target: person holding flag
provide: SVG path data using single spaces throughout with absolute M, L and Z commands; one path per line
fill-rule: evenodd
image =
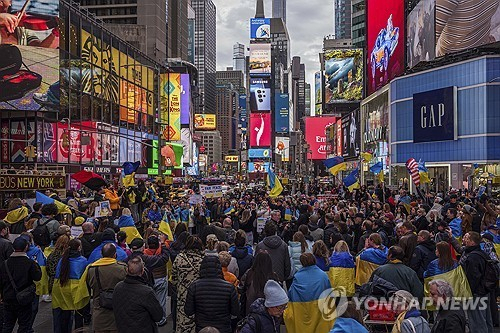
M 125 232 L 127 234 L 127 238 L 126 240 L 127 244 L 131 243 L 133 239 L 138 238 L 142 239 L 142 237 L 138 231 L 135 225 L 135 223 L 131 215 L 131 211 L 127 208 L 123 208 L 121 212 L 121 215 L 116 223 L 120 230 Z
M 323 163 L 327 169 L 331 174 L 335 176 L 341 171 L 346 171 L 347 169 L 347 165 L 344 161 L 343 157 L 341 156 L 335 156 L 337 157 L 330 158 L 324 161 L 323 162 Z
M 359 173 L 359 169 L 354 169 L 349 175 L 343 179 L 344 186 L 346 186 L 351 193 L 354 189 L 358 189 L 360 188 L 360 184 L 358 178 Z
M 135 186 L 135 174 L 138 169 L 140 165 L 140 161 L 135 161 L 137 162 L 125 162 L 122 166 L 123 171 L 122 172 L 122 183 L 125 188 L 131 187 Z
M 268 169 L 267 180 L 267 184 L 270 189 L 269 197 L 274 198 L 278 196 L 282 193 L 283 189 L 281 183 L 278 178 L 271 169 L 271 168 Z

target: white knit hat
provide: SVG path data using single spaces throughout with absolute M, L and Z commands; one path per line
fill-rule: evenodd
M 269 280 L 266 284 L 264 288 L 265 300 L 265 306 L 267 308 L 280 306 L 288 303 L 289 300 L 286 292 L 277 282 L 273 280 Z

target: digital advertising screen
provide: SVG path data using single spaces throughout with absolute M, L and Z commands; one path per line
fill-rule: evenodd
M 259 149 L 255 148 L 253 149 L 249 149 L 248 152 L 248 157 L 251 159 L 266 159 L 271 157 L 270 149 Z
M 194 119 L 194 128 L 197 130 L 215 130 L 216 128 L 216 115 L 214 114 L 195 114 Z
M 367 50 L 366 54 L 367 58 L 366 64 L 367 76 L 367 96 L 378 90 L 391 80 L 404 72 L 405 66 L 405 60 L 404 56 L 405 46 L 405 1 L 401 0 L 388 1 L 384 0 L 367 0 Z
M 269 162 L 249 162 L 248 165 L 248 172 L 252 173 L 257 172 L 267 172 L 267 171 L 269 168 Z
M 435 0 L 436 4 L 436 55 L 437 57 L 456 52 L 500 41 L 500 2 L 497 0 L 464 1 L 448 0 Z
M 161 123 L 167 123 L 168 125 L 164 126 L 162 125 L 164 136 L 163 134 L 164 139 L 169 140 L 177 141 L 181 140 L 181 86 L 182 88 L 181 80 L 181 74 L 177 73 L 160 74 L 160 81 L 161 91 L 160 89 L 161 119 Z
M 181 125 L 189 125 L 191 117 L 190 110 L 190 95 L 191 97 L 190 90 L 190 79 L 189 74 L 180 74 L 181 86 L 181 102 L 180 106 L 181 112 L 180 119 Z
M 330 143 L 327 143 L 326 132 L 326 128 L 331 125 L 336 123 L 337 118 L 332 116 L 327 116 L 323 117 L 305 117 L 305 137 L 306 141 L 309 145 L 312 155 L 308 153 L 307 159 L 322 160 L 326 158 L 327 154 L 332 153 L 332 148 Z
M 324 55 L 325 69 L 325 103 L 329 104 L 337 102 L 354 101 L 361 100 L 363 96 L 363 51 L 360 49 L 340 49 L 325 51 Z M 316 98 L 318 100 L 318 92 Z
M 342 132 L 343 137 L 342 140 L 342 155 L 345 159 L 354 158 L 359 156 L 361 144 L 360 112 L 358 108 L 357 110 L 352 112 L 341 119 Z
M 280 133 L 288 133 L 289 129 L 289 94 L 275 94 L 275 107 L 274 111 L 275 119 L 274 128 L 275 132 Z
M 413 67 L 422 61 L 432 61 L 435 57 L 435 0 L 421 0 L 410 13 L 407 20 L 407 35 L 407 61 L 409 68 Z
M 276 137 L 275 140 L 275 153 L 281 156 L 281 158 L 282 162 L 288 162 L 290 158 L 290 138 L 288 137 Z
M 323 98 L 323 93 L 322 89 L 323 85 L 322 80 L 322 75 L 321 71 L 319 71 L 315 73 L 315 104 L 322 104 Z
M 271 44 L 250 44 L 250 61 L 249 68 L 250 66 L 249 72 L 251 76 L 270 76 L 271 72 Z
M 250 140 L 250 147 L 267 147 L 271 146 L 271 135 L 272 131 L 271 124 L 271 113 L 250 113 L 250 126 L 249 130 Z
M 271 82 L 270 78 L 250 78 L 250 108 L 252 112 L 271 111 Z
M 239 95 L 239 124 L 241 128 L 243 134 L 246 134 L 248 126 L 247 105 L 247 101 L 246 99 L 247 95 Z
M 250 39 L 270 39 L 271 37 L 271 22 L 270 18 L 251 18 L 250 21 Z
M 59 74 L 59 0 L 13 0 L 4 2 L 5 10 L 11 2 L 10 12 L 1 13 L 5 16 L 10 15 L 14 17 L 22 15 L 16 27 L 7 28 L 6 19 L 0 20 L 0 109 L 21 110 L 46 110 L 55 112 L 59 111 L 60 101 Z M 36 26 L 29 24 L 29 20 L 36 19 L 42 17 L 47 20 L 47 24 Z M 30 18 L 24 15 L 29 12 Z

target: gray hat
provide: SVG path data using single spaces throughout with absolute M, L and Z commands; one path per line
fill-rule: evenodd
M 264 287 L 265 302 L 264 306 L 268 308 L 275 307 L 287 304 L 289 300 L 287 294 L 283 288 L 277 282 L 273 280 L 269 280 Z

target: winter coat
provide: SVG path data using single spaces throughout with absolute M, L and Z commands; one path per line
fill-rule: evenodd
M 177 322 L 176 333 L 195 333 L 195 324 L 193 321 L 193 317 L 191 317 L 186 314 L 184 309 L 189 286 L 199 278 L 200 266 L 204 256 L 203 252 L 190 250 L 186 250 L 178 254 L 173 263 L 171 280 L 174 287 L 177 288 Z
M 0 237 L 0 264 L 3 264 L 4 261 L 10 257 L 14 250 L 13 249 L 12 243 L 10 242 L 8 238 Z
M 352 268 L 354 268 L 355 264 L 354 260 L 352 256 L 349 252 L 333 252 L 331 256 L 330 257 L 330 267 Z
M 479 210 L 483 213 L 483 217 L 481 223 L 481 230 L 483 230 L 487 229 L 487 227 L 496 223 L 496 220 L 498 215 L 493 209 L 487 201 L 484 205 L 481 203 L 479 201 L 477 205 Z
M 417 233 L 421 231 L 422 230 L 428 230 L 429 224 L 429 222 L 425 216 L 420 216 L 414 223 L 416 230 Z
M 443 309 L 438 311 L 435 320 L 435 322 L 432 328 L 431 333 L 451 333 L 449 332 L 458 333 L 465 333 L 466 321 L 465 314 L 463 310 L 445 310 Z
M 428 240 L 418 244 L 415 249 L 412 257 L 410 261 L 410 267 L 416 272 L 418 277 L 423 281 L 423 275 L 427 268 L 430 262 L 437 258 L 435 254 L 436 246 L 433 240 Z
M 414 297 L 420 298 L 424 296 L 423 290 L 423 286 L 416 274 L 415 271 L 398 260 L 394 260 L 384 265 L 379 267 L 372 273 L 372 277 L 377 276 L 383 279 L 392 284 L 400 290 L 405 290 L 411 293 Z
M 379 265 L 382 265 L 386 263 L 387 259 L 388 252 L 388 248 L 384 246 L 385 247 L 379 248 L 368 248 L 363 250 L 359 255 L 360 259 L 369 262 Z
M 42 274 L 40 266 L 34 261 L 27 257 L 26 253 L 20 252 L 15 252 L 6 260 L 7 266 L 18 289 L 19 290 L 23 290 L 29 286 L 34 285 L 34 281 L 40 281 Z M 4 262 L 0 267 L 0 287 L 2 299 L 5 304 L 18 304 L 16 297 L 16 293 L 13 288 L 6 270 L 6 266 Z
M 414 232 L 410 232 L 400 238 L 399 242 L 399 246 L 403 249 L 404 253 L 403 264 L 404 262 L 407 266 L 409 264 L 416 246 L 417 244 L 417 236 Z
M 258 253 L 261 251 L 267 251 L 271 258 L 274 272 L 276 273 L 280 281 L 283 281 L 289 277 L 291 269 L 291 265 L 290 258 L 287 245 L 279 236 L 275 235 L 273 236 L 269 236 L 264 238 L 264 240 L 257 245 L 255 252 Z
M 110 207 L 112 210 L 116 210 L 120 208 L 120 198 L 114 190 L 105 189 L 104 192 L 104 198 L 110 202 Z
M 264 298 L 260 298 L 255 300 L 250 307 L 250 313 L 252 316 L 248 316 L 246 324 L 241 329 L 240 333 L 280 333 L 280 321 L 278 318 L 274 318 L 268 313 L 266 308 L 264 304 L 265 302 Z M 253 316 L 257 316 L 260 323 L 260 331 L 257 331 L 257 325 L 255 320 Z
M 93 298 L 93 303 L 92 316 L 93 326 L 96 331 L 110 331 L 117 330 L 114 313 L 113 310 L 102 308 L 99 302 L 100 291 L 96 279 L 97 267 L 90 266 L 88 270 L 87 277 L 87 284 L 92 292 Z M 126 271 L 127 266 L 123 263 L 117 262 L 112 264 L 103 266 L 98 266 L 99 279 L 102 290 L 114 289 L 119 282 L 124 280 L 127 274 Z
M 337 227 L 333 224 L 329 224 L 325 226 L 323 234 L 323 240 L 327 246 L 329 248 L 330 248 L 334 247 L 336 243 L 340 240 L 344 240 L 347 242 L 342 236 L 339 231 Z M 350 247 L 353 245 L 349 242 L 348 245 Z M 332 235 L 334 235 L 334 236 L 331 242 Z
M 302 253 L 301 250 L 301 244 L 300 242 L 296 242 L 290 241 L 289 244 L 288 249 L 290 258 L 293 265 L 291 269 L 292 272 L 296 272 L 302 268 L 302 264 L 300 262 L 300 257 Z M 307 253 L 307 248 L 306 251 Z
M 429 264 L 426 271 L 424 271 L 423 277 L 425 278 L 441 274 L 443 274 L 454 269 L 458 266 L 458 264 L 455 260 L 453 267 L 447 270 L 446 270 L 439 268 L 439 258 L 437 258 L 432 261 Z
M 311 222 L 308 224 L 308 228 L 310 232 L 310 234 L 313 238 L 314 241 L 321 240 L 323 240 L 324 234 L 324 230 L 320 228 L 319 227 L 317 224 Z
M 96 233 L 86 233 L 82 235 L 79 239 L 81 240 L 82 246 L 82 255 L 88 259 L 94 249 L 101 244 L 102 240 L 102 235 L 101 231 Z
M 352 318 L 348 318 L 338 317 L 340 318 L 336 318 L 335 323 L 333 327 L 330 331 L 329 333 L 368 333 L 368 331 L 364 326 L 354 319 Z
M 224 280 L 220 262 L 217 257 L 207 256 L 201 264 L 199 278 L 189 286 L 187 294 L 186 302 L 184 307 L 186 315 L 194 317 L 196 325 L 196 332 L 205 327 L 210 326 L 217 328 L 222 333 L 232 333 L 231 326 L 231 315 L 236 316 L 239 314 L 238 296 L 235 287 Z
M 52 218 L 50 219 L 46 217 L 42 217 L 42 218 L 36 221 L 33 225 L 33 229 L 40 225 L 44 225 L 47 227 L 50 237 L 51 240 L 55 242 L 57 240 L 58 234 L 58 229 L 60 225 L 60 223 L 56 220 Z
M 253 257 L 249 252 L 249 251 L 248 247 L 235 247 L 231 252 L 233 258 L 236 258 L 239 271 L 239 273 L 237 276 L 239 280 L 247 270 L 250 269 L 253 263 Z
M 113 310 L 117 328 L 120 333 L 131 333 L 140 332 L 154 333 L 159 332 L 156 323 L 163 318 L 163 309 L 156 297 L 152 288 L 140 277 L 127 275 L 124 281 L 119 282 L 114 289 L 113 298 Z
M 462 256 L 460 262 L 464 270 L 468 280 L 472 294 L 475 296 L 483 296 L 487 294 L 483 287 L 482 280 L 483 280 L 486 267 L 486 262 L 485 258 L 487 255 L 481 250 L 480 245 L 474 246 L 466 247 Z

